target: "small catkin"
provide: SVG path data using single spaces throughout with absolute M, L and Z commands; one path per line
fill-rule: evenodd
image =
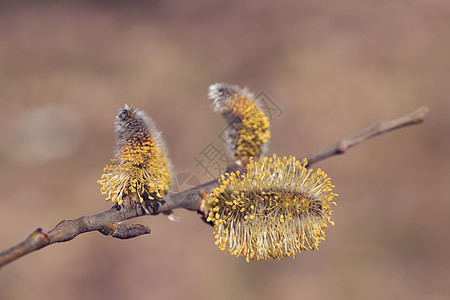
M 223 83 L 217 83 L 210 86 L 208 96 L 211 102 L 211 106 L 215 112 L 219 112 L 226 120 L 228 125 L 226 129 L 226 143 L 228 148 L 234 157 L 238 160 L 247 160 L 251 157 L 259 157 L 265 154 L 267 143 L 270 138 L 270 124 L 266 115 L 264 114 L 255 101 L 254 95 L 245 88 L 241 90 L 238 86 L 234 86 Z
M 121 205 L 125 196 L 142 203 L 144 199 L 152 199 L 155 197 L 161 197 L 166 194 L 170 186 L 170 163 L 167 156 L 164 143 L 162 139 L 161 134 L 157 129 L 151 118 L 144 112 L 130 107 L 126 105 L 124 109 L 120 109 L 114 123 L 116 138 L 116 144 L 115 155 L 110 164 L 106 166 L 100 180 L 98 182 L 101 186 L 101 193 L 107 195 L 106 200 L 111 200 Z

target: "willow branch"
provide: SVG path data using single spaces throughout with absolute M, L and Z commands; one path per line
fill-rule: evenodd
M 0 267 L 25 255 L 52 244 L 69 241 L 83 233 L 94 231 L 120 239 L 127 239 L 150 233 L 150 228 L 140 224 L 126 224 L 120 222 L 148 214 L 155 215 L 161 213 L 169 214 L 174 209 L 181 208 L 193 211 L 199 211 L 201 200 L 218 185 L 217 179 L 211 181 L 184 191 L 167 195 L 163 198 L 145 202 L 145 205 L 131 201 L 124 201 L 123 205 L 113 207 L 103 212 L 90 216 L 84 216 L 74 220 L 64 220 L 59 223 L 51 230 L 47 232 L 39 227 L 22 242 L 0 254 Z M 378 135 L 410 125 L 419 124 L 423 122 L 429 110 L 426 106 L 422 106 L 410 114 L 390 121 L 378 121 L 369 127 L 353 135 L 340 140 L 335 143 L 305 155 L 309 165 L 333 156 L 344 153 L 350 148 Z M 238 170 L 244 173 L 243 167 L 233 163 L 228 167 L 226 172 L 234 172 Z
M 340 140 L 338 142 L 312 152 L 304 156 L 308 161 L 308 165 L 312 164 L 330 157 L 344 153 L 351 148 L 369 139 L 381 134 L 410 125 L 421 124 L 424 120 L 429 111 L 429 110 L 426 106 L 422 106 L 410 114 L 404 116 L 390 121 L 377 121 L 367 128 L 353 135 Z

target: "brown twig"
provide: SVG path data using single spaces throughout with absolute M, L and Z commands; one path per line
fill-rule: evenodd
M 410 114 L 390 121 L 377 121 L 367 128 L 353 135 L 343 139 L 335 143 L 310 153 L 304 156 L 308 161 L 308 166 L 316 162 L 323 160 L 332 156 L 345 153 L 349 149 L 371 138 L 384 133 L 407 126 L 412 125 L 419 124 L 423 122 L 429 110 L 426 106 L 422 106 Z
M 146 209 L 140 204 L 130 201 L 124 201 L 123 205 L 113 207 L 106 211 L 90 216 L 86 216 L 73 220 L 64 220 L 59 223 L 51 230 L 47 232 L 40 228 L 36 229 L 33 233 L 22 242 L 0 254 L 0 267 L 27 254 L 52 244 L 71 240 L 80 234 L 92 231 L 98 231 L 105 235 L 121 239 L 127 239 L 150 233 L 150 228 L 140 224 L 123 224 L 122 221 L 147 214 Z M 379 121 L 367 128 L 353 135 L 304 156 L 308 159 L 308 165 L 345 152 L 352 147 L 373 137 L 402 127 L 422 123 L 429 111 L 428 107 L 423 106 L 412 113 L 391 121 Z M 172 209 L 183 208 L 192 211 L 198 211 L 203 195 L 210 193 L 218 184 L 217 179 L 179 193 L 171 194 L 157 201 L 157 205 L 153 202 L 146 203 L 147 211 L 151 214 L 170 213 Z M 237 170 L 244 171 L 241 166 L 234 164 L 227 167 L 227 172 L 233 172 Z

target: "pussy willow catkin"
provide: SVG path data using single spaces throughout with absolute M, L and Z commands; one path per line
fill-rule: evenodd
M 121 205 L 125 196 L 129 196 L 133 200 L 138 200 L 142 203 L 144 199 L 152 199 L 156 196 L 161 197 L 169 191 L 170 183 L 170 170 L 169 163 L 162 138 L 160 133 L 156 128 L 152 120 L 145 112 L 127 106 L 119 111 L 115 120 L 116 148 L 115 155 L 110 164 L 105 167 L 103 174 L 98 182 L 101 186 L 101 193 L 107 195 L 106 200 L 111 200 Z
M 208 222 L 212 222 L 214 226 L 216 243 L 219 248 L 237 256 L 245 256 L 246 260 L 274 258 L 294 257 L 303 250 L 316 249 L 321 241 L 325 239 L 324 229 L 330 224 L 335 225 L 330 219 L 331 211 L 330 206 L 337 204 L 331 200 L 338 195 L 331 192 L 333 187 L 330 180 L 324 172 L 319 169 L 315 172 L 306 168 L 306 158 L 301 163 L 293 157 L 287 158 L 277 158 L 275 154 L 272 158 L 262 158 L 256 161 L 251 159 L 245 174 L 234 173 L 223 176 L 219 180 L 220 185 L 204 200 Z
M 228 148 L 235 158 L 239 160 L 243 159 L 247 160 L 251 157 L 258 157 L 265 154 L 266 148 L 266 144 L 270 138 L 270 125 L 267 117 L 261 110 L 255 101 L 254 95 L 246 89 L 241 89 L 237 86 L 234 86 L 223 83 L 217 83 L 210 86 L 208 96 L 210 100 L 213 110 L 222 114 L 227 121 L 228 125 L 226 129 L 226 143 Z

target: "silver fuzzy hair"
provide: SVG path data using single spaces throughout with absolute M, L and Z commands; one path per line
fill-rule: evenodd
M 126 142 L 134 137 L 138 137 L 141 133 L 146 133 L 150 134 L 160 152 L 166 156 L 167 160 L 167 165 L 171 175 L 172 173 L 172 165 L 168 156 L 167 148 L 161 133 L 157 128 L 151 117 L 146 114 L 145 112 L 131 107 L 127 105 L 124 106 L 126 107 L 118 109 L 118 113 L 115 119 L 114 125 L 116 137 L 116 147 L 115 152 L 117 156 L 121 149 L 126 143 Z
M 233 95 L 237 93 L 243 95 L 248 99 L 251 99 L 258 109 L 262 111 L 260 104 L 256 102 L 254 94 L 247 89 L 249 88 L 241 88 L 236 85 L 232 85 L 225 83 L 216 83 L 209 86 L 208 95 L 212 110 L 221 114 L 226 119 L 228 126 L 226 130 L 226 144 L 230 154 L 234 156 L 236 151 L 236 142 L 238 139 L 238 131 L 241 125 L 237 120 L 235 116 L 231 115 L 227 109 L 228 105 L 232 99 Z M 261 146 L 259 157 L 265 156 L 268 150 L 268 141 Z
M 232 98 L 235 93 L 244 94 L 246 98 L 254 100 L 254 94 L 248 91 L 247 87 L 242 89 L 236 85 L 231 85 L 224 83 L 216 83 L 209 86 L 208 98 L 211 102 L 211 106 L 214 112 L 218 112 L 222 114 L 227 117 L 225 108 Z

